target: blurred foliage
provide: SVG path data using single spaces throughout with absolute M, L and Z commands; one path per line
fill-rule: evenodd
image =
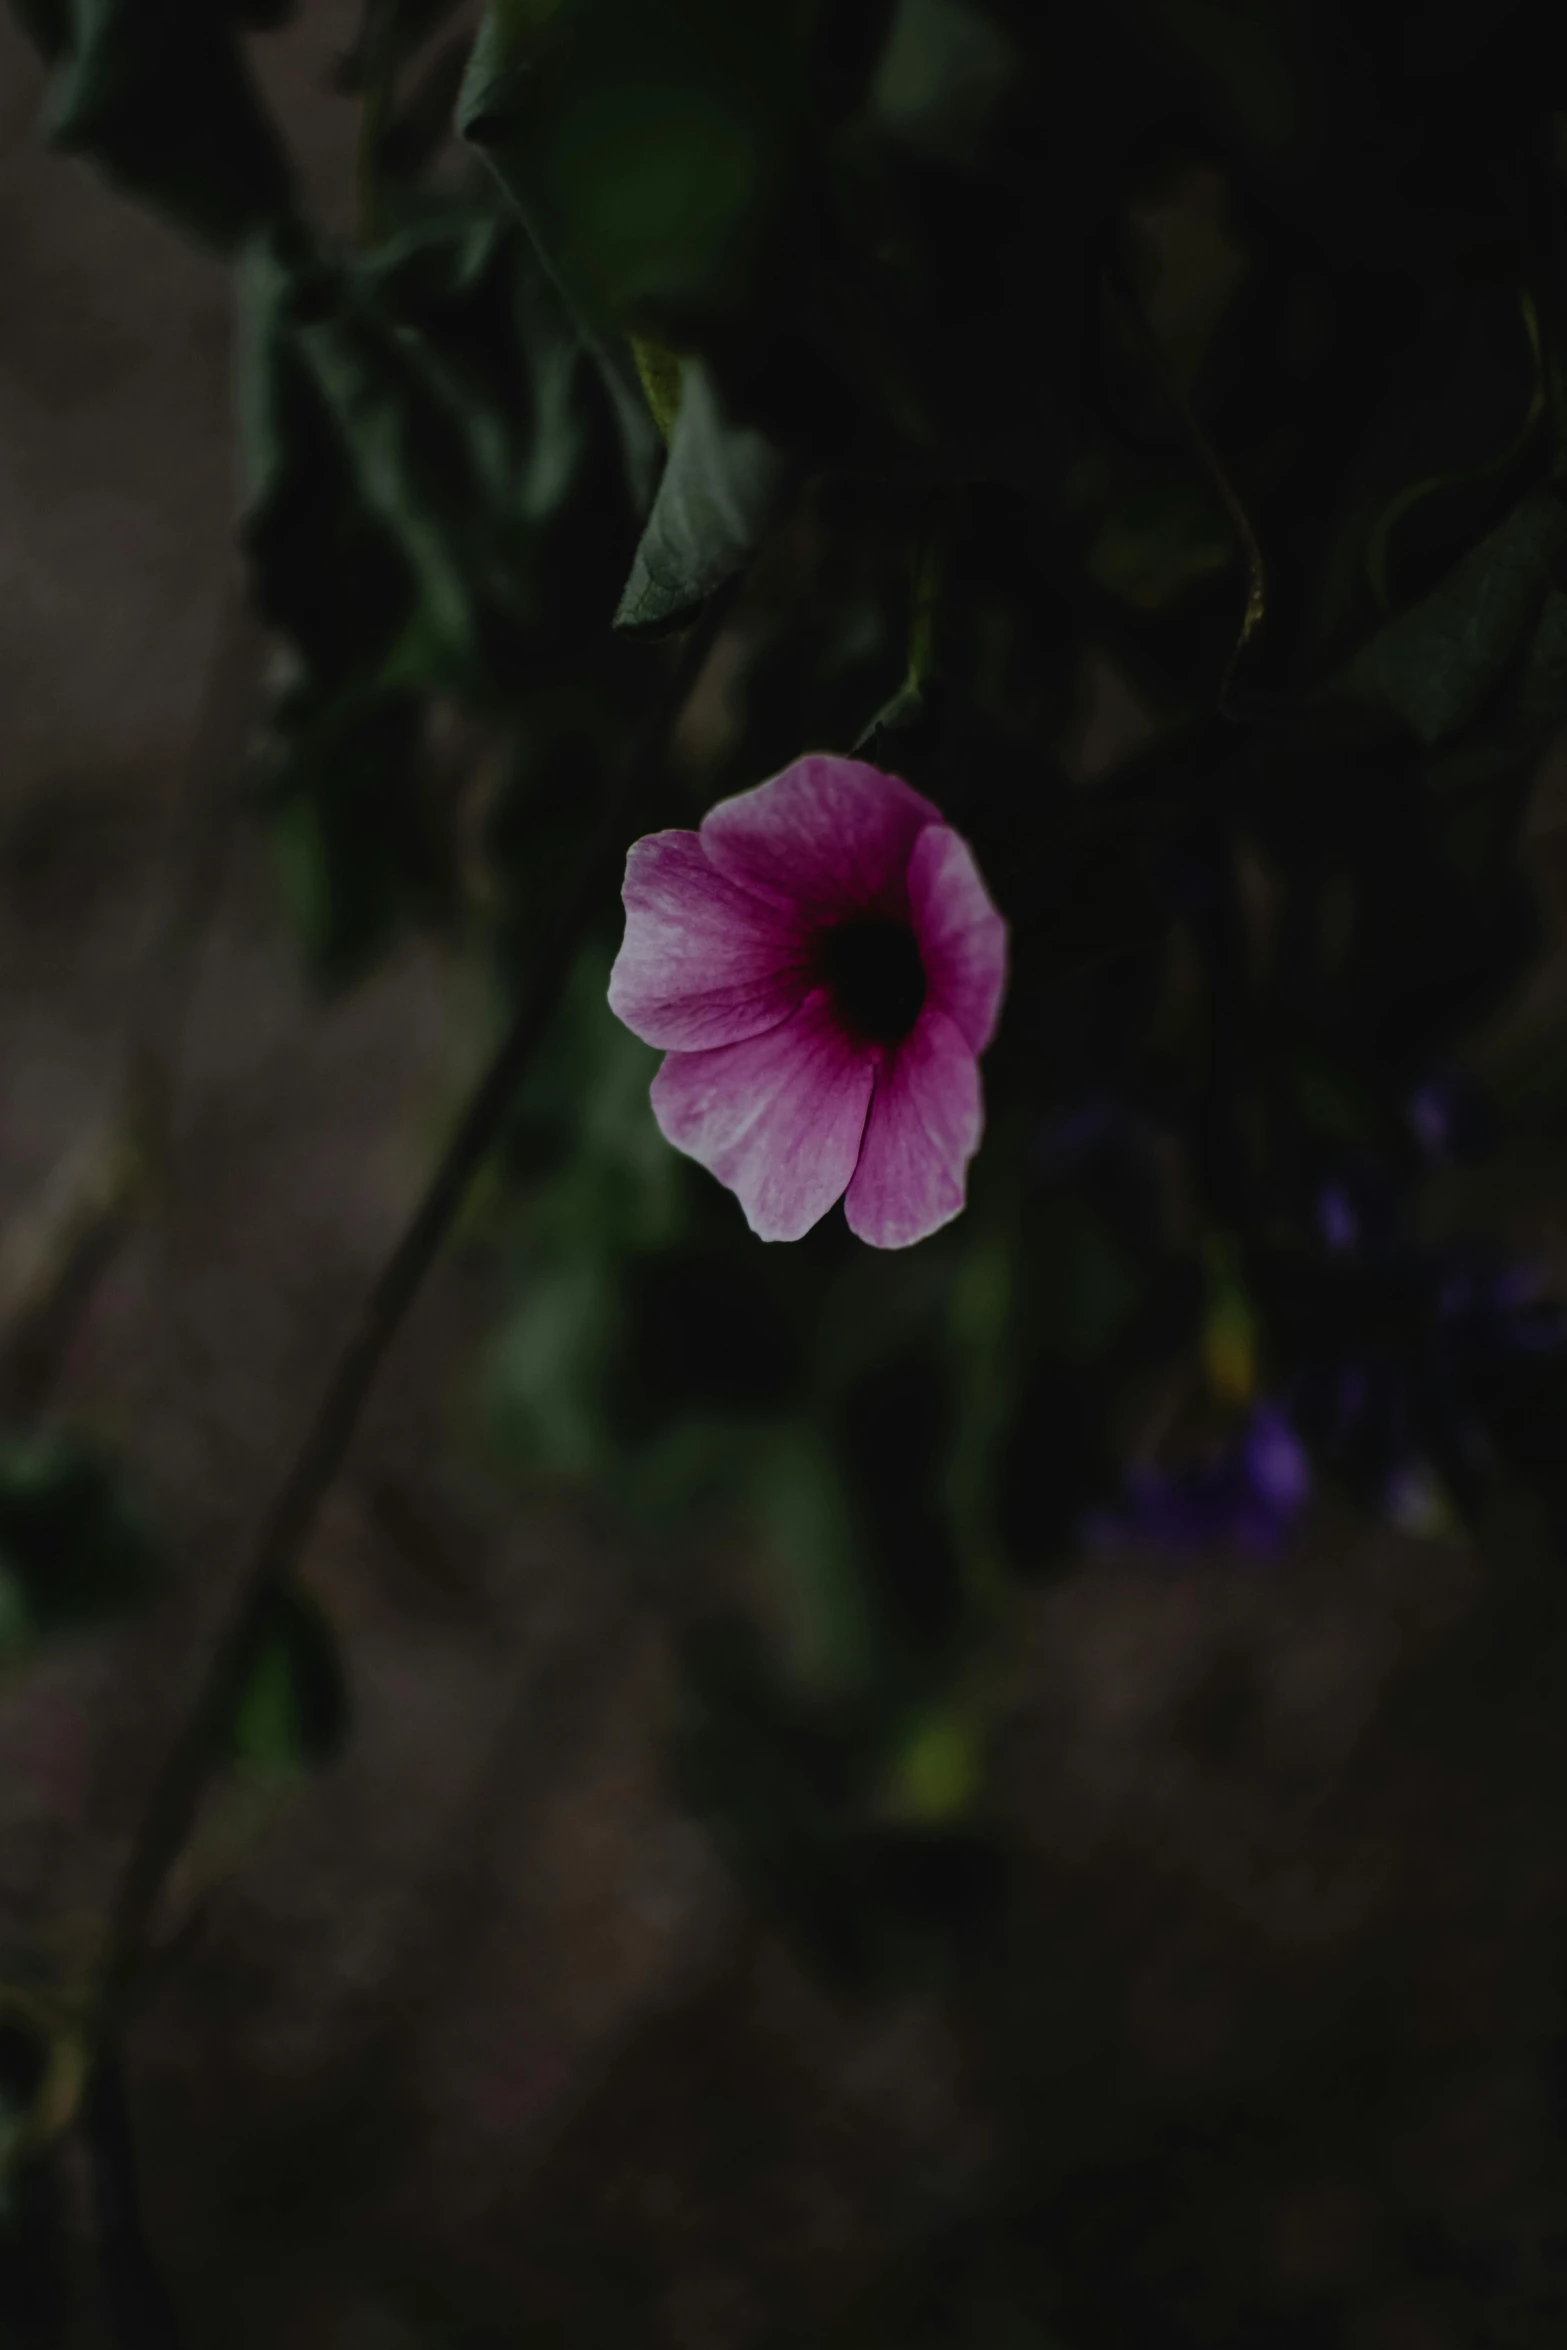
M 23 19 L 50 57 L 53 69 L 45 115 L 46 136 L 59 148 L 88 157 L 125 190 L 224 252 L 233 252 L 247 235 L 292 206 L 292 186 L 284 152 L 247 73 L 235 23 L 246 10 L 203 5 L 201 0 L 30 0 Z
M 123 1492 L 118 1472 L 109 1457 L 86 1440 L 60 1432 L 0 1434 L 0 1656 L 9 1662 L 27 1657 L 40 1643 L 90 1630 L 148 1597 L 158 1581 L 158 1553 L 140 1517 Z
M 232 1733 L 234 1761 L 266 1777 L 285 1776 L 329 1761 L 342 1745 L 349 1725 L 349 1703 L 342 1659 L 334 1630 L 318 1600 L 297 1585 L 286 1588 L 274 1605 L 269 1626 L 235 1714 Z
M 335 81 L 362 119 L 359 241 L 346 247 L 303 218 L 245 72 L 245 39 L 275 13 L 164 0 L 18 0 L 52 66 L 49 135 L 237 257 L 245 552 L 283 660 L 256 786 L 302 946 L 323 980 L 346 984 L 412 925 L 436 929 L 488 977 L 500 1017 L 577 872 L 668 672 L 662 637 L 735 581 L 740 595 L 639 828 L 687 821 L 808 749 L 858 746 L 930 794 L 971 841 L 1013 932 L 1012 995 L 986 1073 L 989 1130 L 964 1218 L 907 1256 L 875 1257 L 832 1217 L 792 1251 L 760 1248 L 730 1198 L 659 1142 L 646 1102 L 653 1063 L 603 1001 L 619 910 L 608 894 L 469 1232 L 496 1255 L 503 1304 L 476 1386 L 484 1443 L 514 1476 L 589 1484 L 640 1529 L 686 1640 L 685 1780 L 758 1898 L 847 1981 L 921 1981 L 962 1959 L 1005 1885 L 985 1824 L 986 1759 L 1017 1582 L 1057 1570 L 1134 1465 L 1213 1480 L 1260 1408 L 1294 1416 L 1322 1485 L 1369 1509 L 1434 1479 L 1451 1525 L 1516 1478 L 1563 1506 L 1559 1340 L 1429 1215 L 1472 1146 L 1416 1117 L 1539 962 L 1545 906 L 1523 844 L 1540 762 L 1567 718 L 1567 85 L 1544 1 L 1132 0 L 1071 18 L 1014 0 L 491 0 L 469 51 L 440 0 L 370 0 Z M 281 1632 L 244 1714 L 255 1751 L 320 1750 L 340 1724 L 340 1688 L 301 1616 Z M 1567 1061 L 1544 1053 L 1517 1088 L 1535 1132 L 1567 1130 Z M 714 1609 L 703 1563 L 726 1545 L 752 1573 Z M 1262 557 L 1261 621 L 1243 635 L 1250 536 Z M 994 2339 L 1049 2340 L 1044 2311 Z

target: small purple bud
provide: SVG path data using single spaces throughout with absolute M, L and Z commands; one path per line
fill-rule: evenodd
M 1323 1240 L 1328 1249 L 1337 1253 L 1353 1250 L 1360 1241 L 1360 1220 L 1347 1189 L 1336 1181 L 1324 1185 L 1318 1201 L 1318 1218 Z
M 1408 1103 L 1409 1123 L 1419 1143 L 1431 1156 L 1447 1156 L 1452 1149 L 1454 1134 L 1454 1105 L 1451 1088 L 1442 1081 L 1433 1079 L 1416 1088 Z
M 1257 1405 L 1245 1437 L 1244 1454 L 1249 1483 L 1270 1508 L 1284 1516 L 1292 1516 L 1304 1506 L 1311 1491 L 1311 1470 L 1307 1452 L 1281 1409 L 1271 1404 Z

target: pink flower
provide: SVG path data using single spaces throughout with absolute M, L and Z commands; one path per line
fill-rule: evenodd
M 648 835 L 631 849 L 624 888 L 627 929 L 609 984 L 609 1004 L 635 1035 L 667 1052 L 652 1087 L 653 1110 L 664 1136 L 736 1192 L 752 1230 L 764 1239 L 799 1239 L 843 1195 L 849 1228 L 872 1245 L 897 1248 L 920 1240 L 957 1215 L 984 1121 L 977 1059 L 993 1036 L 1006 977 L 1006 933 L 963 840 L 904 782 L 852 759 L 817 754 L 710 810 L 698 830 Z

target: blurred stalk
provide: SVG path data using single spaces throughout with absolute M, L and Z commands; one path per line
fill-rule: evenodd
M 1238 664 L 1265 622 L 1267 606 L 1267 581 L 1263 554 L 1247 511 L 1224 465 L 1186 395 L 1173 377 L 1163 350 L 1134 294 L 1113 266 L 1106 269 L 1104 284 L 1110 310 L 1126 339 L 1141 358 L 1173 414 L 1188 445 L 1206 475 L 1235 534 L 1246 572 L 1247 596 L 1240 630 L 1221 678 L 1217 698 L 1218 711 L 1227 719 L 1237 716 L 1231 704 L 1231 690 Z
M 382 1365 L 505 1123 L 592 923 L 618 884 L 636 811 L 663 769 L 673 731 L 728 615 L 736 583 L 731 582 L 687 633 L 666 686 L 571 898 L 545 944 L 510 1027 L 482 1077 L 419 1204 L 378 1276 L 340 1350 L 313 1416 L 278 1485 L 235 1587 L 226 1628 L 221 1632 L 146 1803 L 103 1939 L 92 2004 L 94 2046 L 110 2050 L 119 2031 L 163 1889 L 195 1822 L 204 1791 L 267 1636 L 276 1599 L 289 1582 L 324 1499 L 344 1461 Z
M 89 2160 L 103 2290 L 111 2323 L 125 2350 L 179 2350 L 181 2336 L 171 2297 L 150 2251 L 142 2214 L 130 2110 L 119 2052 L 111 2050 L 99 2056 L 88 2088 L 83 2112 L 83 2132 Z

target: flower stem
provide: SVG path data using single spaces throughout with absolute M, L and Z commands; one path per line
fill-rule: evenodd
M 629 814 L 662 767 L 670 736 L 727 613 L 729 599 L 720 595 L 688 634 L 665 692 L 571 900 L 546 943 L 512 1023 L 474 1092 L 418 1206 L 367 1295 L 294 1456 L 281 1478 L 237 1582 L 228 1619 L 149 1796 L 110 1915 L 92 2005 L 94 2047 L 110 2045 L 126 2008 L 161 1892 L 194 1823 L 208 1778 L 266 1637 L 274 1600 L 286 1585 L 352 1441 L 378 1372 L 455 1220 L 469 1187 L 492 1149 L 607 888 L 617 881 Z
M 1156 338 L 1136 300 L 1113 269 L 1106 272 L 1105 284 L 1109 305 L 1120 326 L 1141 357 L 1178 422 L 1188 444 L 1206 474 L 1239 542 L 1247 577 L 1247 597 L 1241 627 L 1222 676 L 1217 697 L 1220 714 L 1231 718 L 1230 692 L 1237 665 L 1265 620 L 1267 604 L 1266 570 L 1261 548 L 1242 500 L 1188 398 L 1172 376 Z

